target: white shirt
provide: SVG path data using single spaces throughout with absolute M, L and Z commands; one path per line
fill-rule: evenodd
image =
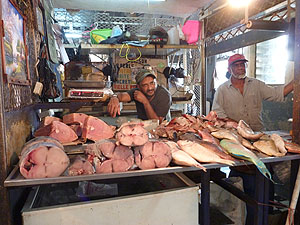
M 262 108 L 262 104 L 263 100 L 272 101 L 283 101 L 284 99 L 283 88 L 284 90 L 284 85 L 273 87 L 267 85 L 263 82 L 254 78 L 245 77 L 245 81 L 243 95 L 240 93 L 239 89 L 235 88 L 232 84 L 230 79 L 224 83 L 218 88 L 214 98 L 212 109 L 214 111 L 217 113 L 218 117 L 223 118 L 228 117 L 238 122 L 239 120 L 243 119 L 254 131 L 258 131 L 263 129 L 263 124 L 261 114 Z

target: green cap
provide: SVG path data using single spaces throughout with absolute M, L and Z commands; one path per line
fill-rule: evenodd
M 137 74 L 135 78 L 137 84 L 139 84 L 144 78 L 148 76 L 153 76 L 151 77 L 156 78 L 156 76 L 152 71 L 145 69 L 141 69 L 143 70 L 140 70 Z

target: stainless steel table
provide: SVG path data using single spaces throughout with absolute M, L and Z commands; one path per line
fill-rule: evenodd
M 211 173 L 214 170 L 228 165 L 212 163 L 210 164 L 202 164 L 208 170 L 205 172 L 195 167 L 189 167 L 171 166 L 167 168 L 162 168 L 147 170 L 137 170 L 119 173 L 99 174 L 75 176 L 62 176 L 53 178 L 33 179 L 25 179 L 19 172 L 18 166 L 15 167 L 4 182 L 4 187 L 18 187 L 35 186 L 45 184 L 63 183 L 81 181 L 102 180 L 107 179 L 152 175 L 170 173 L 177 173 L 191 171 L 199 171 L 201 182 L 201 196 L 200 219 L 200 225 L 210 225 L 209 212 L 210 196 L 210 181 L 212 180 Z M 257 216 L 255 224 L 259 225 L 263 224 L 267 224 L 268 206 L 264 205 L 268 203 L 269 198 L 268 193 L 269 181 L 263 175 L 258 172 L 256 176 L 256 187 L 257 185 L 255 202 L 262 203 L 257 205 Z M 262 154 L 258 155 L 265 164 L 287 161 L 292 161 L 293 169 L 292 168 L 291 184 L 294 184 L 297 171 L 293 171 L 296 169 L 300 159 L 300 154 L 288 154 L 282 157 L 268 157 Z M 246 165 L 252 164 L 253 163 L 242 161 L 237 161 L 235 166 Z M 237 197 L 241 197 L 241 194 L 237 194 L 234 190 L 230 189 L 232 193 L 237 195 Z M 216 181 L 222 186 L 221 181 L 217 179 Z M 226 184 L 223 187 L 227 189 Z

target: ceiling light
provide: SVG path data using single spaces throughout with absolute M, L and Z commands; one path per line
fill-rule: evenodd
M 248 6 L 250 4 L 251 0 L 228 0 L 230 5 L 233 7 L 238 8 Z
M 165 2 L 167 0 L 147 0 L 149 4 L 149 2 Z

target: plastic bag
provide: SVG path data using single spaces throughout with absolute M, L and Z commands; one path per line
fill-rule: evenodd
M 120 28 L 118 24 L 117 26 L 115 26 L 112 28 L 111 37 L 116 37 L 121 35 L 122 33 L 123 35 L 123 32 L 121 28 Z
M 94 44 L 98 44 L 102 41 L 107 39 L 107 38 L 111 36 L 112 30 L 113 29 L 95 29 L 90 32 L 91 43 Z

